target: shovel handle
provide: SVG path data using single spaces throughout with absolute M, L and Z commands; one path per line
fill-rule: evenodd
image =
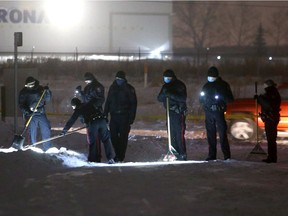
M 37 110 L 38 107 L 40 103 L 43 98 L 45 93 L 46 93 L 46 89 L 45 88 L 38 102 L 37 103 L 35 108 L 33 109 L 36 110 Z M 30 123 L 35 112 L 36 111 L 33 111 L 33 113 L 30 117 L 26 123 L 25 128 L 26 129 Z
M 60 138 L 65 136 L 59 135 L 43 140 L 37 142 L 32 144 L 33 145 L 28 145 L 23 148 L 23 150 L 25 150 L 29 148 L 31 146 L 35 146 L 41 144 L 45 142 L 46 142 L 50 141 Z M 72 134 L 76 132 L 85 128 L 86 128 L 85 126 L 83 127 L 81 127 L 66 133 L 65 137 L 66 136 Z

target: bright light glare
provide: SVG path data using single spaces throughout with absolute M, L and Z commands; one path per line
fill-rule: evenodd
M 62 28 L 67 27 L 71 27 L 76 24 L 78 24 L 82 17 L 83 13 L 83 1 L 85 0 L 46 0 L 45 5 L 47 15 L 51 23 L 57 25 Z
M 169 42 L 166 42 L 166 43 L 156 49 L 151 51 L 149 57 L 150 58 L 154 58 L 161 59 L 162 57 L 161 51 L 162 52 L 168 50 L 169 46 Z

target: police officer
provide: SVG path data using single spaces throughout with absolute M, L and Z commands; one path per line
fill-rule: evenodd
M 227 136 L 227 122 L 226 124 L 224 113 L 226 109 L 226 104 L 235 100 L 230 88 L 230 85 L 222 79 L 219 75 L 218 69 L 214 65 L 208 69 L 207 80 L 209 81 L 204 85 L 200 94 L 199 101 L 203 106 L 205 113 L 205 123 L 207 134 L 207 138 L 209 146 L 209 150 L 208 157 L 205 159 L 208 161 L 217 159 L 217 128 L 219 133 L 221 148 L 224 156 L 224 160 L 230 159 L 231 155 L 230 148 Z
M 84 75 L 86 86 L 85 85 L 83 92 L 81 85 L 77 87 L 76 88 L 76 93 L 80 94 L 81 98 L 83 103 L 91 103 L 97 109 L 103 110 L 103 105 L 105 100 L 105 96 L 104 87 L 95 77 L 92 73 L 88 72 L 87 71 Z
M 171 143 L 172 147 L 176 150 L 178 154 L 176 154 L 177 160 L 187 160 L 186 146 L 185 137 L 184 138 L 186 127 L 186 117 L 187 107 L 186 103 L 187 95 L 186 85 L 181 81 L 177 78 L 173 70 L 168 69 L 163 72 L 163 79 L 164 83 L 159 93 L 157 98 L 159 102 L 162 102 L 165 109 L 169 109 L 170 126 L 171 132 Z M 166 100 L 167 96 L 169 100 L 169 107 L 166 107 Z
M 103 111 L 103 105 L 105 100 L 105 96 L 104 87 L 95 77 L 91 72 L 85 72 L 84 77 L 86 85 L 83 91 L 81 85 L 79 85 L 76 89 L 75 94 L 76 92 L 76 96 L 79 94 L 83 103 L 87 103 L 91 104 L 98 110 Z M 97 160 L 99 163 L 101 160 L 101 148 L 100 137 L 98 137 L 95 142 L 96 142 L 97 149 L 99 149 L 98 153 Z
M 96 143 L 96 139 L 101 136 L 101 141 L 103 142 L 106 156 L 108 163 L 111 164 L 115 163 L 113 159 L 114 158 L 114 154 L 110 137 L 110 134 L 106 124 L 106 121 L 102 112 L 102 111 L 96 108 L 90 103 L 83 103 L 77 98 L 73 98 L 71 101 L 71 105 L 74 110 L 72 115 L 65 125 L 60 135 L 65 135 L 67 132 L 73 125 L 80 116 L 81 122 L 85 123 L 87 127 L 87 137 L 89 142 L 89 146 L 88 161 L 91 162 L 99 162 L 98 157 L 99 153 L 99 149 Z
M 124 71 L 118 71 L 115 79 L 109 89 L 107 98 L 104 109 L 104 113 L 107 117 L 110 112 L 110 122 L 109 127 L 110 125 L 111 138 L 112 142 L 116 155 L 115 162 L 121 162 L 124 160 L 127 147 L 128 140 L 128 136 L 132 125 L 135 119 L 136 112 L 137 106 L 137 99 L 134 87 L 127 82 L 126 76 Z
M 38 80 L 31 76 L 26 78 L 25 87 L 21 90 L 19 94 L 18 103 L 19 107 L 23 114 L 24 119 L 27 121 L 32 116 L 30 123 L 28 126 L 29 140 L 30 144 L 34 144 L 37 140 L 37 131 L 39 125 L 41 134 L 43 140 L 49 139 L 51 136 L 51 128 L 49 120 L 47 118 L 45 110 L 45 105 L 51 100 L 52 94 L 48 87 L 49 86 L 44 86 L 40 85 Z M 51 147 L 50 141 L 43 143 L 43 150 L 46 151 Z M 42 99 L 40 99 L 43 93 Z M 35 106 L 38 104 L 38 107 Z
M 264 82 L 264 87 L 265 93 L 262 95 L 258 95 L 260 96 L 255 95 L 255 97 L 260 105 L 261 105 L 261 111 L 260 116 L 263 121 L 265 125 L 265 130 L 268 146 L 268 156 L 267 158 L 263 160 L 263 162 L 270 163 L 276 163 L 277 161 L 277 145 L 276 141 L 277 137 L 277 128 L 280 118 L 281 97 L 276 87 L 276 85 L 273 80 L 269 79 Z

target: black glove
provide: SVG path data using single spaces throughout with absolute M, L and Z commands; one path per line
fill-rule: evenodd
M 66 130 L 62 130 L 62 132 L 58 135 L 62 136 L 65 136 L 67 132 Z
M 23 112 L 24 116 L 27 116 L 32 115 L 33 112 L 30 110 L 24 110 Z
M 75 92 L 75 93 L 79 93 L 83 90 L 82 89 L 81 85 L 80 85 L 76 87 Z
M 165 95 L 165 97 L 170 97 L 170 93 L 171 94 L 168 89 L 164 89 L 163 92 Z
M 47 85 L 43 87 L 45 91 L 46 90 L 49 90 L 49 87 Z

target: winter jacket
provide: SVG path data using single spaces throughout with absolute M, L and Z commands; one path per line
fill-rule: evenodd
M 42 98 L 42 99 L 39 103 L 37 110 L 34 114 L 34 115 L 41 114 L 45 113 L 45 107 L 46 103 L 50 101 L 52 96 L 52 92 L 47 88 L 49 87 L 44 87 L 40 85 L 38 80 L 37 79 L 34 88 L 29 88 L 25 87 L 20 91 L 18 100 L 18 104 L 20 109 L 25 117 L 30 116 L 31 116 L 33 112 L 34 111 L 30 110 L 35 108 L 42 95 L 45 89 L 45 93 Z
M 227 103 L 233 102 L 234 101 L 234 97 L 231 90 L 230 85 L 220 77 L 218 77 L 216 81 L 212 82 L 208 82 L 203 86 L 200 97 L 199 96 L 199 101 L 203 106 L 205 111 L 223 111 L 223 113 L 226 109 Z
M 94 107 L 93 104 L 87 104 L 81 103 L 81 105 L 77 106 L 72 115 L 64 126 L 63 131 L 65 133 L 72 127 L 78 118 L 80 118 L 80 121 L 88 126 L 90 122 L 96 119 L 103 119 L 104 117 L 102 112 Z
M 187 94 L 186 85 L 181 81 L 175 77 L 174 77 L 172 81 L 169 83 L 165 83 L 162 87 L 159 93 L 157 98 L 159 102 L 162 102 L 165 109 L 167 109 L 166 104 L 166 99 L 168 96 L 169 100 L 169 110 L 175 113 L 182 114 L 186 114 L 187 110 L 186 99 L 187 101 Z
M 257 99 L 259 104 L 261 105 L 261 111 L 263 114 L 270 115 L 271 117 L 275 116 L 277 117 L 279 115 L 281 103 L 281 97 L 276 87 L 275 86 L 271 86 L 266 88 L 265 89 L 265 94 L 261 95 L 259 95 Z
M 118 85 L 115 80 L 112 84 L 109 89 L 108 94 L 105 105 L 104 112 L 104 113 L 107 117 L 110 112 L 111 117 L 112 116 L 116 114 L 129 114 L 129 123 L 131 124 L 134 122 L 136 114 L 137 106 L 137 99 L 135 90 L 133 86 L 131 85 L 125 80 L 125 81 L 122 85 Z
M 84 90 L 81 93 L 81 98 L 83 103 L 86 103 L 93 104 L 94 107 L 102 110 L 102 107 L 105 100 L 105 94 L 104 90 L 105 90 L 103 85 L 94 78 L 92 82 L 92 83 L 89 84 L 85 86 Z

